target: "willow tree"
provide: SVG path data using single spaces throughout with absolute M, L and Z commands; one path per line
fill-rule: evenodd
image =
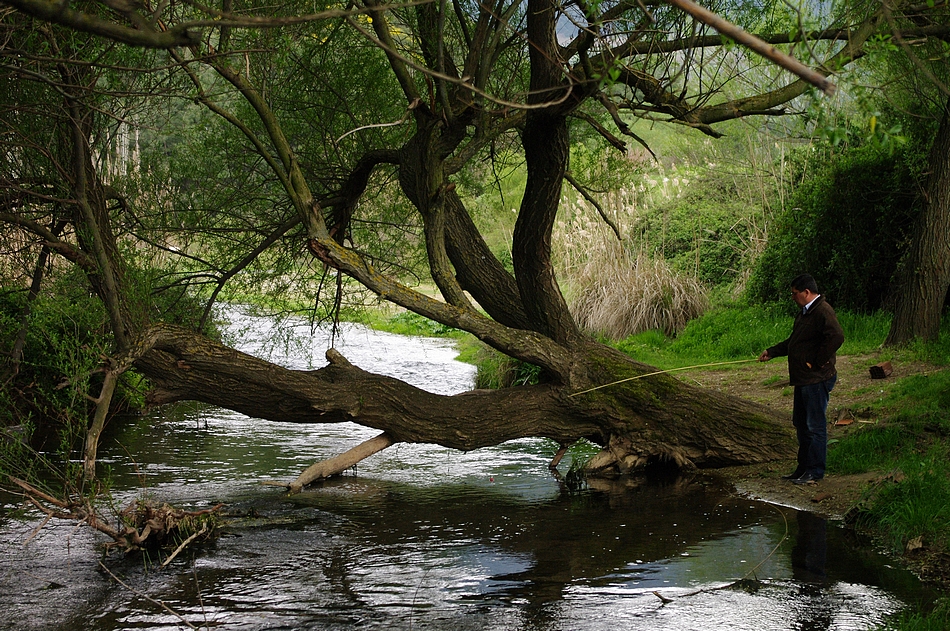
M 117 273 L 114 333 L 122 336 L 109 366 L 110 375 L 132 366 L 150 379 L 152 403 L 201 400 L 265 419 L 306 423 L 354 422 L 380 430 L 378 437 L 303 474 L 291 488 L 337 472 L 364 457 L 397 442 L 433 443 L 466 451 L 526 436 L 548 437 L 564 447 L 584 437 L 603 447 L 591 471 L 622 474 L 660 458 L 687 467 L 712 467 L 776 459 L 793 453 L 786 422 L 761 406 L 678 381 L 591 339 L 578 329 L 560 289 L 551 258 L 551 238 L 570 158 L 571 130 L 585 125 L 618 151 L 640 141 L 631 123 L 638 118 L 687 126 L 714 137 L 718 123 L 747 116 L 784 114 L 783 106 L 816 85 L 830 92 L 829 73 L 861 56 L 863 44 L 881 28 L 876 15 L 835 23 L 820 32 L 794 31 L 795 22 L 740 5 L 732 19 L 760 32 L 757 38 L 730 23 L 726 4 L 716 16 L 686 1 L 557 4 L 551 0 L 482 3 L 435 1 L 396 6 L 369 1 L 317 15 L 303 15 L 295 4 L 272 9 L 233 6 L 195 16 L 195 7 L 170 2 L 154 12 L 123 5 L 100 11 L 51 10 L 44 0 L 4 0 L 32 17 L 134 45 L 165 49 L 180 96 L 218 116 L 236 133 L 228 151 L 204 156 L 220 176 L 178 188 L 228 190 L 232 205 L 176 214 L 176 225 L 136 244 L 139 249 L 159 243 L 186 256 L 190 272 L 221 285 L 280 246 L 294 245 L 299 265 L 342 274 L 386 300 L 445 325 L 467 331 L 503 354 L 540 368 L 540 384 L 442 397 L 353 366 L 333 348 L 327 352 L 328 366 L 315 371 L 291 371 L 225 346 L 187 328 L 131 317 L 134 289 Z M 502 146 L 522 153 L 528 177 L 511 239 L 512 271 L 497 259 L 478 229 L 458 184 Z M 2 217 L 72 259 L 102 250 L 91 276 L 122 265 L 115 231 L 102 231 L 89 243 L 40 230 L 39 222 L 10 212 Z M 410 288 L 380 252 L 393 252 L 423 244 L 427 270 L 442 295 L 437 300 Z M 744 84 L 734 71 L 746 62 L 738 40 L 794 73 L 775 72 L 770 83 Z M 369 243 L 364 222 L 395 194 L 414 214 L 402 222 L 378 222 Z M 777 51 L 771 44 L 801 44 L 813 68 Z M 233 242 L 231 251 L 205 247 L 219 236 L 216 231 L 253 237 Z M 66 205 L 82 206 L 81 191 L 72 179 Z M 112 222 L 130 212 L 128 202 L 112 207 Z M 237 210 L 250 198 L 261 201 L 253 214 Z

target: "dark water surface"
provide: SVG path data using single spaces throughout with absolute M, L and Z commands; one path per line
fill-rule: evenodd
M 449 629 L 599 630 L 638 629 L 703 630 L 865 630 L 881 622 L 885 615 L 931 598 L 912 575 L 851 540 L 845 530 L 813 515 L 740 498 L 705 478 L 597 483 L 579 493 L 568 493 L 546 470 L 556 447 L 544 440 L 523 440 L 466 454 L 431 446 L 397 445 L 361 463 L 356 471 L 290 498 L 262 481 L 292 479 L 313 462 L 339 453 L 378 433 L 355 425 L 305 426 L 260 421 L 217 408 L 181 404 L 110 428 L 100 451 L 102 463 L 111 466 L 119 506 L 143 494 L 191 509 L 226 502 L 232 525 L 214 545 L 189 550 L 162 570 L 157 559 L 102 557 L 95 546 L 103 540 L 86 528 L 50 523 L 24 545 L 41 521 L 9 517 L 10 504 L 0 512 L 0 629 L 172 629 L 194 627 L 230 629 Z M 392 336 L 350 326 L 335 346 L 362 368 L 396 376 L 433 391 L 449 394 L 471 388 L 473 368 L 455 361 L 453 349 L 444 341 Z M 248 318 L 236 318 L 238 328 L 254 333 L 240 347 L 292 367 L 320 366 L 327 339 Z

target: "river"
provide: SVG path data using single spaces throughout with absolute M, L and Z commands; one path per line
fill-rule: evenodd
M 265 481 L 289 481 L 313 462 L 338 454 L 379 432 L 351 424 L 305 426 L 262 421 L 206 405 L 179 404 L 109 426 L 101 441 L 100 464 L 108 468 L 118 506 L 144 496 L 194 509 L 225 502 L 231 525 L 215 543 L 189 549 L 162 569 L 158 559 L 101 555 L 102 536 L 69 523 L 42 524 L 36 515 L 13 514 L 17 499 L 5 494 L 0 512 L 0 629 L 87 630 L 217 628 L 231 630 L 308 629 L 597 631 L 604 630 L 864 630 L 882 622 L 886 615 L 933 598 L 911 574 L 855 540 L 839 525 L 811 514 L 742 498 L 705 476 L 598 483 L 573 493 L 561 485 L 546 468 L 557 447 L 547 440 L 528 439 L 466 453 L 425 445 L 396 445 L 360 463 L 356 469 L 290 497 Z M 350 361 L 364 369 L 397 377 L 433 392 L 452 395 L 472 387 L 474 368 L 457 361 L 450 341 L 383 334 L 357 325 L 345 325 L 334 344 Z M 311 332 L 306 323 L 280 323 L 230 312 L 229 329 L 239 348 L 292 368 L 319 368 L 329 341 L 328 331 Z

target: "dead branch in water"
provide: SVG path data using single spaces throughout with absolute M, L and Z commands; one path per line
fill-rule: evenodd
M 207 539 L 213 537 L 221 522 L 219 513 L 225 504 L 218 504 L 210 508 L 196 511 L 187 511 L 174 508 L 167 504 L 159 506 L 137 499 L 118 514 L 118 526 L 114 526 L 93 506 L 90 498 L 57 498 L 37 488 L 25 481 L 11 476 L 10 481 L 22 490 L 26 500 L 46 515 L 46 519 L 30 536 L 24 545 L 34 538 L 41 528 L 54 518 L 87 525 L 113 539 L 107 546 L 129 552 L 151 545 L 166 546 L 177 537 L 184 538 L 170 558 L 174 558 L 184 547 L 199 538 Z
M 147 595 L 136 590 L 131 586 L 119 578 L 112 572 L 100 561 L 99 566 L 114 580 L 120 585 L 125 588 L 133 594 L 146 600 L 160 607 L 167 612 L 179 619 L 180 622 L 191 629 L 199 629 L 191 623 L 186 618 L 162 601 L 152 598 Z

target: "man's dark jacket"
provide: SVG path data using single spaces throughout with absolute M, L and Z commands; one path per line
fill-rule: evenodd
M 784 341 L 766 350 L 770 358 L 788 355 L 788 367 L 790 382 L 792 386 L 809 385 L 829 379 L 836 374 L 836 352 L 844 340 L 843 330 L 837 320 L 834 310 L 825 300 L 823 296 L 819 296 L 812 304 L 806 313 L 801 313 L 796 317 L 790 337 Z

